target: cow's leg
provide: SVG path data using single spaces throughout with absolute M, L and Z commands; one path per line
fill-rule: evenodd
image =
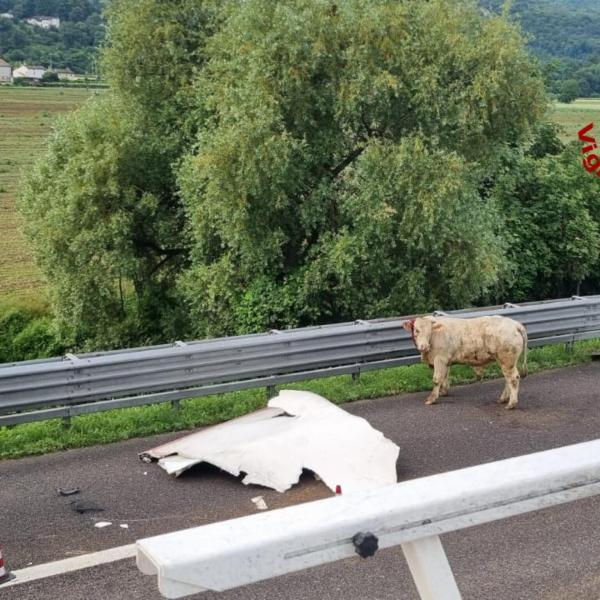
M 520 377 L 518 370 L 515 363 L 512 362 L 508 364 L 502 364 L 501 366 L 506 382 L 506 386 L 509 391 L 509 399 L 506 408 L 511 409 L 517 405 L 518 399 L 518 393 Z
M 501 394 L 497 402 L 501 404 L 508 402 L 510 395 L 510 388 L 508 379 L 505 374 L 505 385 Z M 502 370 L 502 365 L 500 362 L 498 363 Z M 504 374 L 504 369 L 503 372 Z
M 446 372 L 446 376 L 442 383 L 441 382 L 440 391 L 440 396 L 446 396 L 448 393 L 450 385 L 449 380 L 449 369 L 447 369 Z
M 500 397 L 498 398 L 497 402 L 501 404 L 505 403 L 509 400 L 510 394 L 510 388 L 507 381 L 505 381 L 505 385 Z
M 447 373 L 445 379 L 441 382 L 440 387 L 439 396 L 444 396 L 448 394 L 449 386 L 450 388 L 449 379 L 449 370 L 448 368 Z M 432 370 L 434 369 L 434 365 L 429 365 Z M 435 401 L 434 400 L 431 404 L 435 403 Z
M 448 365 L 443 360 L 438 359 L 434 360 L 433 389 L 424 403 L 430 405 L 436 403 L 439 397 L 441 386 L 448 376 Z

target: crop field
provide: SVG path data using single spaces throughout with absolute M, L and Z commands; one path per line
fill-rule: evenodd
M 33 88 L 0 86 L 0 299 L 31 297 L 38 293 L 42 284 L 40 274 L 34 263 L 31 251 L 20 229 L 20 218 L 15 208 L 15 201 L 20 179 L 44 150 L 46 139 L 58 116 L 74 109 L 99 90 L 72 88 Z
M 600 128 L 600 98 L 582 98 L 568 104 L 560 103 L 555 104 L 551 114 L 552 118 L 563 127 L 564 133 L 561 137 L 564 142 L 577 141 L 577 134 L 580 129 L 592 122 L 597 133 Z

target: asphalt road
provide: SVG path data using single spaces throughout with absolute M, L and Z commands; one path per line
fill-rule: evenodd
M 38 457 L 0 462 L 0 539 L 9 568 L 16 569 L 130 543 L 140 538 L 257 512 L 251 498 L 261 494 L 271 509 L 330 496 L 329 490 L 307 473 L 299 484 L 284 494 L 262 488 L 242 485 L 239 480 L 208 466 L 199 466 L 174 480 L 155 464 L 141 463 L 136 454 L 182 434 L 170 434 Z M 504 383 L 497 381 L 452 388 L 451 395 L 435 406 L 423 406 L 425 392 L 346 404 L 345 409 L 366 419 L 401 447 L 397 468 L 400 481 L 600 437 L 600 362 L 530 376 L 522 382 L 519 408 L 508 412 L 494 402 Z M 442 538 L 464 600 L 600 600 L 600 496 L 446 535 Z M 354 558 L 219 594 L 209 593 L 193 596 L 205 600 L 416 600 L 418 596 L 399 548 L 381 551 L 369 560 Z M 156 578 L 139 574 L 132 559 L 0 590 L 0 600 L 159 600 Z M 105 510 L 98 513 L 77 514 L 69 504 L 74 498 L 93 502 Z M 56 488 L 80 487 L 80 496 L 60 497 Z M 114 524 L 101 530 L 93 526 L 100 519 Z

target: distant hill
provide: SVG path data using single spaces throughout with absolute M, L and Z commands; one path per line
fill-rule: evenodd
M 578 59 L 586 59 L 593 55 L 600 55 L 600 3 L 596 0 L 514 0 L 511 13 L 521 24 L 524 30 L 534 38 L 528 44 L 536 54 L 545 58 Z M 502 0 L 480 0 L 480 5 L 497 12 L 502 4 Z
M 95 49 L 104 38 L 104 28 L 101 15 L 103 0 L 0 0 L 0 14 L 10 12 L 14 19 L 0 18 L 0 56 L 14 65 L 25 62 L 60 68 L 68 67 L 77 72 L 94 72 Z M 511 10 L 512 17 L 519 22 L 530 39 L 529 48 L 544 64 L 549 90 L 560 96 L 600 96 L 600 0 L 514 0 Z M 24 19 L 39 15 L 60 17 L 60 29 L 45 30 L 26 23 Z M 500 11 L 504 0 L 479 0 L 482 7 L 495 12 Z
M 529 47 L 545 64 L 549 89 L 560 96 L 567 89 L 572 89 L 574 95 L 589 96 L 600 96 L 600 2 L 596 0 L 514 0 L 511 14 L 521 25 L 530 38 Z M 480 0 L 481 5 L 493 11 L 499 11 L 503 0 Z
M 47 67 L 64 68 L 68 67 L 79 73 L 89 73 L 95 71 L 95 61 L 96 49 L 104 37 L 104 27 L 101 14 L 103 0 L 0 0 L 0 14 L 8 13 L 14 18 L 0 17 L 0 56 L 15 66 L 22 63 L 37 64 Z M 38 26 L 27 23 L 26 19 L 37 16 L 56 17 L 60 18 L 60 26 L 56 28 L 44 29 Z

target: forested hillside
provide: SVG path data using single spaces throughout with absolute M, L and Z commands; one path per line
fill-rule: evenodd
M 600 13 L 597 0 L 515 0 L 511 9 L 512 18 L 519 21 L 529 38 L 529 47 L 543 62 L 548 88 L 563 100 L 569 100 L 577 96 L 600 96 Z M 10 12 L 15 19 L 0 18 L 0 56 L 15 65 L 21 62 L 40 63 L 44 66 L 69 67 L 78 72 L 93 72 L 95 68 L 95 49 L 105 37 L 101 14 L 103 0 L 0 0 L 0 13 Z M 61 20 L 60 29 L 48 31 L 25 23 L 23 19 L 37 15 L 58 16 Z M 504 0 L 479 0 L 482 6 L 494 12 L 501 11 Z
M 0 56 L 15 66 L 23 62 L 63 68 L 70 67 L 74 72 L 85 73 L 94 72 L 95 66 L 96 49 L 104 37 L 104 28 L 101 15 L 103 0 L 0 0 L 0 13 L 10 13 L 14 18 L 0 17 Z M 41 15 L 61 18 L 60 27 L 47 30 L 27 23 L 24 19 Z
M 511 10 L 512 17 L 518 20 L 529 38 L 528 47 L 544 62 L 548 88 L 566 100 L 579 96 L 600 96 L 600 6 L 597 0 L 515 0 Z M 482 5 L 490 10 L 499 11 L 504 0 L 480 0 Z

